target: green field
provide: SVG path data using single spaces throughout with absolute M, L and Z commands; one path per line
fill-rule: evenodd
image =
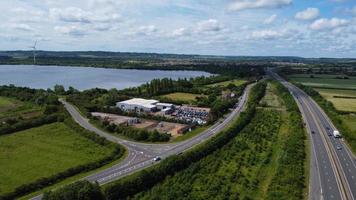
M 20 102 L 6 97 L 1 97 L 0 95 L 0 112 L 3 113 L 15 108 L 18 106 L 19 106 Z
M 42 111 L 40 107 L 32 104 L 28 102 L 22 102 L 11 98 L 3 97 L 0 96 L 0 122 L 2 118 L 13 117 L 17 117 L 21 116 L 23 118 L 30 118 L 38 116 L 42 114 Z
M 324 98 L 333 103 L 333 104 L 337 110 L 343 111 L 347 111 L 356 112 L 356 90 L 350 90 L 330 89 L 323 89 L 319 88 L 321 89 L 316 89 Z M 354 97 L 352 98 L 341 98 L 343 97 Z
M 349 130 L 356 132 L 356 115 L 352 114 L 348 115 L 342 115 L 342 117 L 341 117 L 343 121 L 348 127 L 349 128 L 351 129 Z
M 196 97 L 204 96 L 205 95 L 201 95 L 189 93 L 175 92 L 176 93 L 165 94 L 167 95 L 162 95 L 161 97 L 173 100 L 180 101 L 188 102 L 192 102 L 196 100 Z
M 266 88 L 266 93 L 265 95 L 260 102 L 260 106 L 261 105 L 265 107 L 269 107 L 278 108 L 278 109 L 282 108 L 282 104 L 279 98 L 276 94 L 276 92 L 275 85 L 270 83 L 269 82 Z
M 296 74 L 288 76 L 293 81 L 301 83 L 308 86 L 322 88 L 344 89 L 355 89 L 356 91 L 356 78 L 355 76 L 351 77 L 348 78 L 350 79 L 339 79 L 335 78 L 339 75 L 314 75 L 314 78 L 310 78 L 310 74 Z
M 205 86 L 212 87 L 220 86 L 225 87 L 229 85 L 229 84 L 233 84 L 237 86 L 241 85 L 247 82 L 246 80 L 240 79 L 235 79 L 233 80 L 227 81 L 211 84 Z
M 46 177 L 76 166 L 97 160 L 107 156 L 112 153 L 113 149 L 111 147 L 101 146 L 81 136 L 68 127 L 63 123 L 55 123 L 18 132 L 0 137 L 0 194 L 10 192 L 20 185 L 32 182 L 42 177 Z

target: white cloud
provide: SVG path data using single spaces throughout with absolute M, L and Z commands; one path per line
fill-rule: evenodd
M 307 8 L 307 9 L 300 12 L 296 13 L 295 18 L 301 20 L 313 20 L 317 18 L 319 16 L 320 12 L 318 8 Z
M 197 30 L 199 32 L 217 32 L 223 29 L 222 28 L 222 27 L 219 22 L 215 19 L 208 19 L 210 20 L 206 20 L 198 22 L 197 27 L 196 31 Z
M 151 35 L 157 32 L 158 30 L 156 26 L 152 25 L 148 25 L 146 26 L 142 26 L 138 27 L 136 31 L 133 33 L 136 35 L 141 35 L 146 36 Z
M 179 37 L 184 36 L 189 34 L 187 29 L 185 28 L 180 28 L 176 29 L 172 32 L 172 36 L 175 37 Z
M 277 18 L 277 16 L 278 15 L 274 14 L 264 20 L 264 24 L 270 24 L 274 22 Z
M 354 6 L 352 10 L 352 14 L 356 16 L 356 6 Z
M 62 34 L 64 34 L 77 37 L 83 36 L 87 34 L 87 32 L 82 28 L 78 27 L 74 25 L 70 25 L 72 26 L 56 26 L 55 25 L 54 30 L 61 33 Z
M 291 5 L 293 1 L 291 0 L 236 0 L 228 6 L 228 9 L 232 11 L 238 11 L 248 9 L 270 8 L 278 8 L 286 6 Z
M 280 31 L 272 30 L 266 29 L 268 30 L 262 30 L 254 31 L 252 32 L 251 37 L 254 39 L 277 39 L 282 38 L 286 36 L 286 32 L 284 31 Z
M 68 7 L 63 9 L 59 8 L 51 8 L 49 11 L 50 17 L 51 17 L 58 20 L 66 22 L 72 22 L 89 23 L 91 22 L 90 17 L 90 13 L 85 11 L 80 8 L 72 7 Z
M 311 29 L 314 30 L 321 30 L 334 29 L 339 27 L 346 26 L 349 22 L 348 20 L 336 18 L 326 19 L 327 18 L 322 18 L 313 22 L 310 26 Z
M 20 24 L 16 23 L 12 23 L 14 24 L 9 24 L 9 27 L 16 30 L 25 31 L 33 31 L 33 29 L 30 25 L 21 23 Z

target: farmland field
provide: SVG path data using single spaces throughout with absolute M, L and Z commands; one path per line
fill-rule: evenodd
M 230 84 L 233 84 L 237 86 L 241 85 L 247 82 L 246 80 L 240 79 L 236 79 L 234 80 L 226 81 L 212 84 L 206 85 L 209 87 L 222 86 L 224 87 Z
M 101 146 L 81 136 L 68 127 L 63 123 L 55 123 L 18 132 L 0 137 L 0 194 L 10 192 L 20 185 L 32 182 L 42 177 L 47 177 L 70 168 L 100 159 L 112 153 L 111 147 Z
M 176 93 L 165 94 L 167 95 L 163 95 L 160 97 L 167 98 L 172 100 L 188 102 L 192 102 L 196 100 L 196 97 L 204 96 L 205 95 L 201 95 L 189 93 L 175 92 Z
M 356 112 L 356 90 L 349 90 L 331 89 L 316 89 L 324 98 L 333 103 L 333 104 L 337 110 L 343 111 L 347 111 Z M 342 98 L 342 97 L 346 97 L 347 98 Z
M 355 89 L 356 91 L 356 78 L 355 76 L 351 77 L 348 78 L 350 79 L 337 79 L 338 75 L 314 75 L 314 78 L 310 78 L 310 74 L 295 74 L 288 77 L 295 82 L 298 82 L 308 86 L 322 88 L 344 89 Z

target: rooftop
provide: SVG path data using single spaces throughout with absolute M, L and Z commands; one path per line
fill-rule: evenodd
M 158 103 L 158 101 L 156 100 L 150 99 L 134 98 L 132 99 L 131 99 L 124 101 L 118 103 L 120 103 L 124 104 L 139 105 L 147 107 L 156 107 L 152 104 Z

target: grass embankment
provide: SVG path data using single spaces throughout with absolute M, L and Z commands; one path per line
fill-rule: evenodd
M 236 86 L 239 86 L 247 82 L 247 80 L 241 79 L 235 79 L 233 80 L 225 81 L 212 84 L 206 85 L 208 87 L 215 87 L 219 86 L 224 87 L 229 86 L 227 85 L 232 84 Z
M 73 167 L 104 158 L 112 153 L 113 149 L 112 147 L 100 145 L 80 135 L 63 123 L 55 123 L 18 132 L 0 137 L 0 194 L 10 192 L 17 187 L 24 184 L 30 183 L 40 178 L 47 177 L 67 169 Z
M 338 75 L 332 75 L 312 74 L 294 74 L 287 77 L 291 80 L 302 84 L 308 86 L 321 88 L 338 89 L 352 89 L 356 90 L 356 77 L 354 76 L 349 77 L 349 79 L 343 79 Z
M 165 95 L 163 95 L 160 97 L 166 98 L 173 101 L 186 102 L 192 102 L 196 101 L 196 98 L 199 97 L 206 96 L 204 95 L 194 94 L 190 93 L 176 92 L 168 94 Z

